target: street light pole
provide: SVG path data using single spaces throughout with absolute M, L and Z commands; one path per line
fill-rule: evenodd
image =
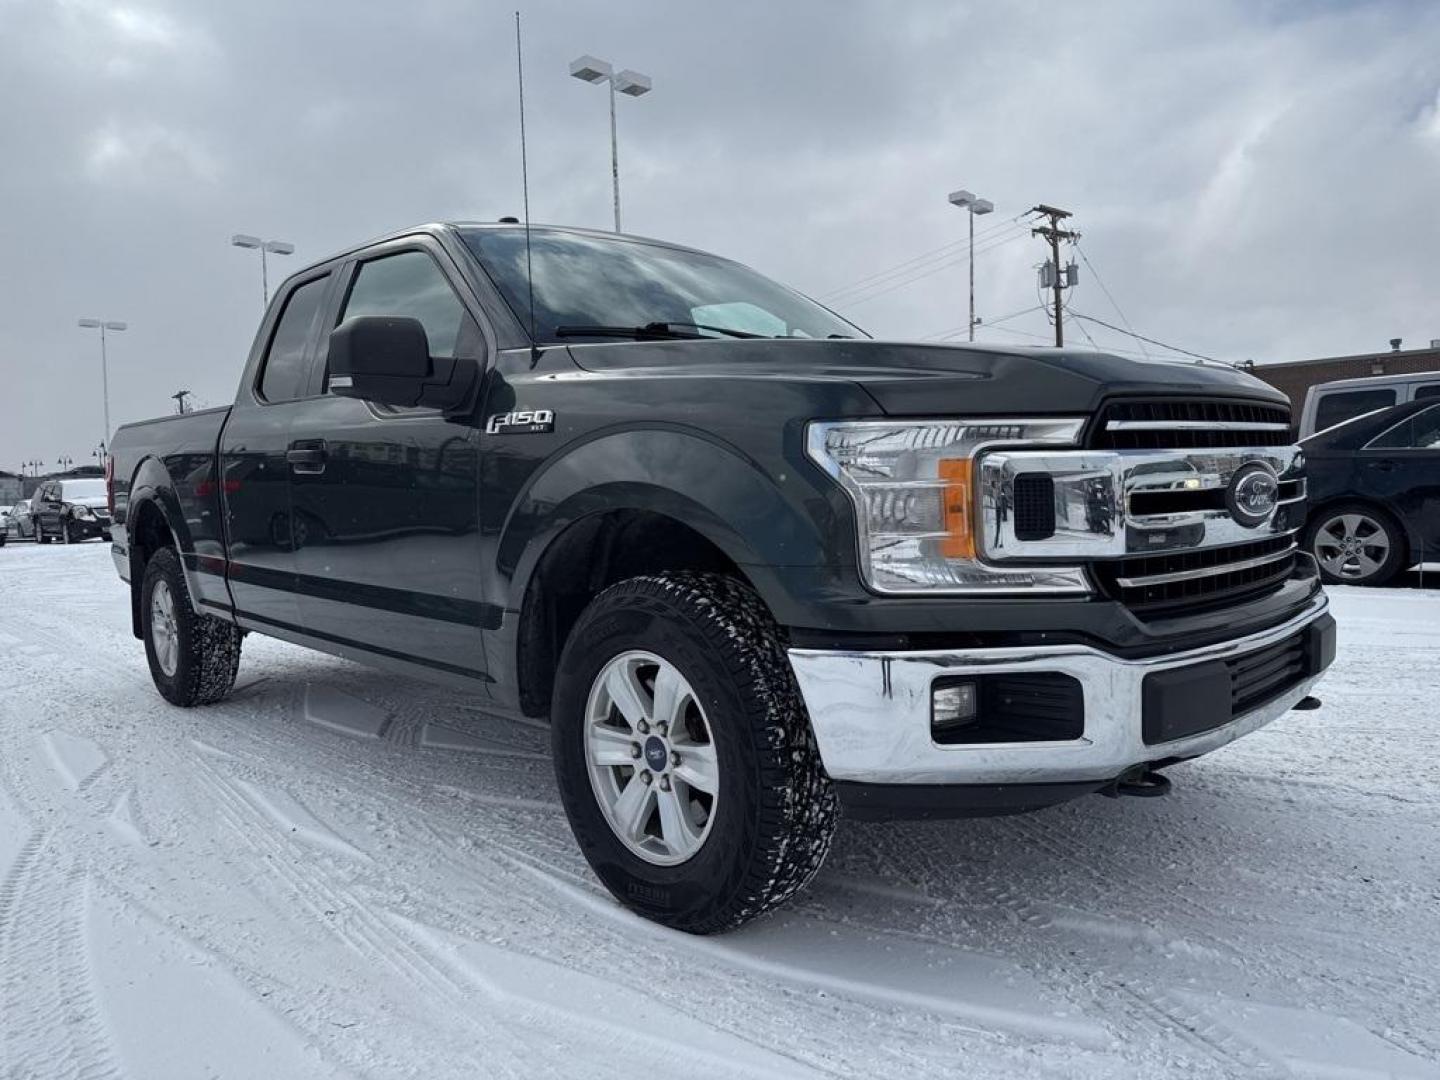
M 976 323 L 975 312 L 974 277 L 974 220 L 976 216 L 990 213 L 995 208 L 991 201 L 977 197 L 974 193 L 962 189 L 950 194 L 948 201 L 969 211 L 969 244 L 968 251 L 969 273 L 969 306 L 968 339 L 973 342 Z
M 231 239 L 232 246 L 250 249 L 258 249 L 261 257 L 262 271 L 262 289 L 264 306 L 268 308 L 268 276 L 267 253 L 282 255 L 291 255 L 295 250 L 293 244 L 277 240 L 263 240 L 258 237 L 246 234 L 234 234 Z
M 120 332 L 127 329 L 127 323 L 119 321 L 104 321 L 96 319 L 83 318 L 77 321 L 80 328 L 98 328 L 100 336 L 102 367 L 102 386 L 104 417 L 104 440 L 108 441 L 110 433 L 110 420 L 108 394 L 108 362 L 106 344 L 106 331 Z
M 652 89 L 652 80 L 647 76 L 629 69 L 614 73 L 610 63 L 585 54 L 571 62 L 569 70 L 572 76 L 592 84 L 606 82 L 609 91 L 610 131 L 612 158 L 612 187 L 615 229 L 617 233 L 622 232 L 618 164 L 618 144 L 615 96 L 617 92 L 633 97 L 640 97 Z

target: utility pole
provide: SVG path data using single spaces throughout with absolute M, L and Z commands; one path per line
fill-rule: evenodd
M 191 395 L 190 391 L 182 389 L 171 395 L 172 399 L 176 400 L 177 404 L 177 413 L 182 415 L 187 413 L 191 410 L 187 406 L 186 398 Z
M 1053 313 L 1055 328 L 1055 347 L 1063 347 L 1063 308 L 1062 303 L 1063 289 L 1070 274 L 1060 266 L 1059 245 L 1062 240 L 1075 241 L 1081 235 L 1077 232 L 1060 229 L 1060 222 L 1072 216 L 1070 212 L 1040 203 L 1031 212 L 1049 218 L 1049 225 L 1032 228 L 1032 235 L 1040 235 L 1050 244 L 1052 258 L 1049 283 L 1053 294 Z

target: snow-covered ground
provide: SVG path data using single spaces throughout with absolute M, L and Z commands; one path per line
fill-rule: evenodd
M 8 1078 L 393 1077 L 1047 1077 L 1186 1076 L 1440 1077 L 1440 591 L 1335 589 L 1342 648 L 1317 712 L 1294 713 L 1237 745 L 1173 770 L 1174 794 L 1158 800 L 1090 798 L 1029 817 L 928 824 L 844 824 L 828 866 L 812 889 L 782 914 L 721 939 L 690 939 L 629 917 L 600 890 L 571 841 L 554 789 L 541 726 L 487 715 L 460 696 L 252 636 L 235 694 L 219 706 L 184 712 L 154 693 L 105 544 L 0 548 L 0 1076 Z

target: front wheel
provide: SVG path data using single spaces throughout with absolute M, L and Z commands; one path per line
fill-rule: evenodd
M 633 578 L 606 589 L 589 604 L 566 641 L 557 674 L 552 715 L 552 748 L 561 797 L 578 843 L 592 868 L 618 900 L 644 917 L 687 932 L 708 934 L 737 926 L 785 902 L 813 878 L 828 852 L 837 817 L 837 800 L 823 769 L 778 629 L 756 594 L 742 583 L 722 575 L 685 573 Z
M 146 565 L 141 585 L 141 621 L 148 663 L 155 686 L 169 702 L 184 707 L 214 703 L 227 695 L 234 684 L 240 659 L 241 631 L 233 624 L 212 616 L 195 614 L 177 553 L 166 547 L 155 554 Z
M 1311 521 L 1305 532 L 1305 547 L 1317 560 L 1323 580 L 1329 584 L 1383 585 L 1405 567 L 1405 540 L 1400 528 L 1387 514 L 1364 504 L 1346 504 L 1326 510 Z

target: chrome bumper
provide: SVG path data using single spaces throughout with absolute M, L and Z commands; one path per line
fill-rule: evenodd
M 1322 592 L 1297 617 L 1264 631 L 1203 648 L 1139 660 L 1126 660 L 1084 645 L 944 651 L 886 652 L 793 649 L 788 652 L 828 774 L 835 780 L 896 784 L 1018 784 L 1112 779 L 1135 765 L 1176 757 L 1192 757 L 1212 751 L 1275 720 L 1309 694 L 1319 675 L 1304 679 L 1277 698 L 1214 729 L 1166 743 L 1146 744 L 1142 737 L 1142 682 L 1149 673 L 1239 656 L 1286 639 L 1321 617 L 1329 605 Z M 937 677 L 1024 671 L 1058 672 L 1074 676 L 1082 685 L 1085 715 L 1084 737 L 1072 741 L 943 746 L 931 739 L 931 684 Z

